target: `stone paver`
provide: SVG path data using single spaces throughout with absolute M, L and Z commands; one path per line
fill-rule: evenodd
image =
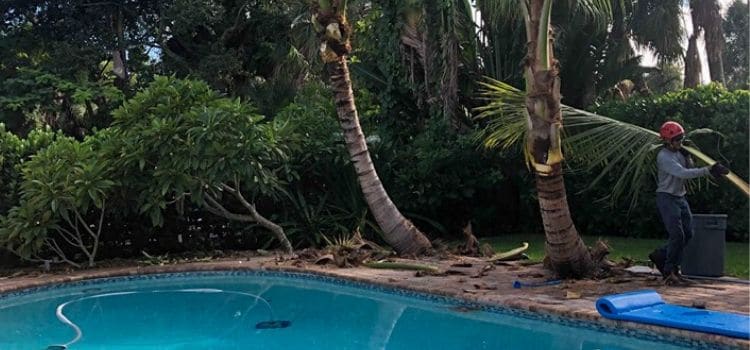
M 558 285 L 515 289 L 511 285 L 515 279 L 529 282 L 542 281 L 548 278 L 547 273 L 540 265 L 526 266 L 509 266 L 497 265 L 487 269 L 488 264 L 480 259 L 462 257 L 459 262 L 470 263 L 471 267 L 454 267 L 458 259 L 434 261 L 421 261 L 417 263 L 434 265 L 450 273 L 436 276 L 430 275 L 417 277 L 414 271 L 401 271 L 361 267 L 349 268 L 340 268 L 310 264 L 295 260 L 289 261 L 279 261 L 271 257 L 256 257 L 239 260 L 225 260 L 195 263 L 184 263 L 159 266 L 138 266 L 103 268 L 75 271 L 62 274 L 53 273 L 0 278 L 0 293 L 37 286 L 95 278 L 169 272 L 220 270 L 255 269 L 307 272 L 430 293 L 456 297 L 471 301 L 600 322 L 614 327 L 644 329 L 746 349 L 750 348 L 750 341 L 721 336 L 662 327 L 610 320 L 600 317 L 594 306 L 595 300 L 604 295 L 642 289 L 656 289 L 668 303 L 690 306 L 695 302 L 705 303 L 707 309 L 746 314 L 750 314 L 750 285 L 741 283 L 706 281 L 687 287 L 665 287 L 657 276 L 637 275 L 618 277 L 600 281 L 588 280 L 565 281 Z

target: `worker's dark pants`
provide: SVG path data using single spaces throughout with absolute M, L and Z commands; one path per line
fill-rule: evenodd
M 656 203 L 663 223 L 668 234 L 668 243 L 658 249 L 660 254 L 667 257 L 664 269 L 665 276 L 668 276 L 673 270 L 678 269 L 681 263 L 684 248 L 693 236 L 692 215 L 689 205 L 685 197 L 671 195 L 667 193 L 657 192 Z

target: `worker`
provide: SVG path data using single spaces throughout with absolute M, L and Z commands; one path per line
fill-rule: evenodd
M 668 234 L 668 242 L 652 252 L 649 257 L 664 278 L 664 283 L 668 285 L 682 285 L 691 283 L 680 274 L 680 265 L 684 248 L 693 235 L 692 214 L 686 198 L 686 180 L 709 175 L 718 178 L 729 173 L 729 169 L 717 162 L 711 166 L 695 168 L 689 153 L 682 146 L 685 135 L 685 130 L 679 123 L 672 121 L 667 121 L 660 127 L 660 136 L 664 143 L 657 156 L 658 182 L 656 193 L 656 203 L 661 219 Z

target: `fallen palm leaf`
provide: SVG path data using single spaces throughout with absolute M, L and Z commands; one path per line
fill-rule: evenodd
M 331 254 L 326 254 L 316 259 L 314 262 L 317 265 L 323 265 L 334 261 L 334 256 Z
M 433 266 L 420 264 L 403 263 L 393 262 L 366 262 L 362 264 L 367 267 L 378 269 L 408 270 L 413 271 L 439 272 L 439 268 Z
M 523 242 L 521 247 L 516 248 L 505 252 L 497 253 L 488 259 L 490 262 L 510 260 L 518 256 L 527 250 L 529 246 L 528 242 Z

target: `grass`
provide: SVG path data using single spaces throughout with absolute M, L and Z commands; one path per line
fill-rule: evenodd
M 586 245 L 590 245 L 600 238 L 608 242 L 612 251 L 608 258 L 616 262 L 622 261 L 622 258 L 628 258 L 645 265 L 648 261 L 647 255 L 656 247 L 665 244 L 666 240 L 629 238 L 611 236 L 607 237 L 583 236 Z M 541 261 L 544 256 L 544 235 L 538 234 L 511 234 L 481 239 L 481 243 L 489 243 L 497 251 L 506 251 L 520 246 L 522 242 L 528 242 L 530 246 L 526 253 L 532 260 Z M 750 248 L 747 243 L 727 242 L 726 245 L 724 270 L 726 275 L 750 280 L 750 267 L 749 263 L 750 253 Z

